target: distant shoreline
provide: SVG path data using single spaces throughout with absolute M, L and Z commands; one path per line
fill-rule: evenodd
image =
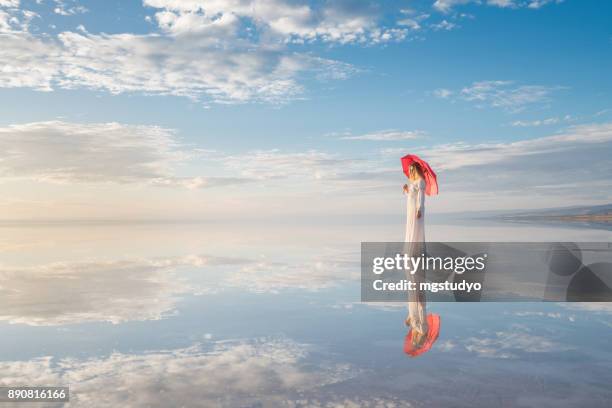
M 559 221 L 566 221 L 589 222 L 601 222 L 612 223 L 612 214 L 594 214 L 590 215 L 586 214 L 584 215 L 552 215 L 548 216 L 544 215 L 520 216 L 511 216 L 505 218 L 522 219 L 544 220 Z
M 511 213 L 507 213 L 501 216 L 501 218 L 510 221 L 528 221 L 551 222 L 563 222 L 590 223 L 608 226 L 612 223 L 612 204 L 605 204 L 601 205 L 544 209 Z
M 603 228 L 607 230 L 612 230 L 612 214 L 576 214 L 574 215 L 512 215 L 500 217 L 500 220 L 508 222 L 523 223 L 539 223 L 555 225 L 556 224 L 562 224 L 568 226 L 581 226 L 588 225 L 594 228 Z

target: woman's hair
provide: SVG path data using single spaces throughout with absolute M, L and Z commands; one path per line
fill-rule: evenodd
M 413 172 L 415 172 L 422 178 L 424 178 L 423 172 L 420 165 L 417 163 L 411 163 L 409 168 L 409 172 L 412 176 Z

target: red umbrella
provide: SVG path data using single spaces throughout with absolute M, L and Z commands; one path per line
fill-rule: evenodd
M 435 173 L 432 169 L 427 162 L 421 159 L 415 155 L 409 154 L 401 158 L 402 167 L 405 174 L 409 177 L 409 168 L 411 164 L 415 163 L 419 165 L 422 171 L 423 175 L 425 179 L 426 187 L 426 195 L 438 195 L 438 188 L 437 177 Z
M 438 338 L 440 329 L 440 316 L 436 314 L 429 314 L 427 317 L 428 327 L 428 331 L 426 337 L 420 346 L 417 349 L 412 343 L 412 330 L 406 335 L 404 345 L 404 352 L 412 357 L 416 357 L 430 350 L 431 348 Z

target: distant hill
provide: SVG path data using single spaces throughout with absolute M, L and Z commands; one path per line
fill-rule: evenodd
M 521 212 L 513 212 L 509 214 L 502 214 L 501 218 L 512 220 L 551 220 L 568 221 L 612 223 L 612 204 L 605 204 L 594 206 L 579 206 L 548 209 L 532 210 Z

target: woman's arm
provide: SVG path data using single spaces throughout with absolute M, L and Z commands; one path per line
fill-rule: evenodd
M 420 181 L 417 186 L 415 186 L 417 190 L 417 200 L 416 204 L 417 208 L 416 215 L 417 218 L 421 218 L 424 206 L 425 196 L 425 184 L 424 180 L 420 180 Z

